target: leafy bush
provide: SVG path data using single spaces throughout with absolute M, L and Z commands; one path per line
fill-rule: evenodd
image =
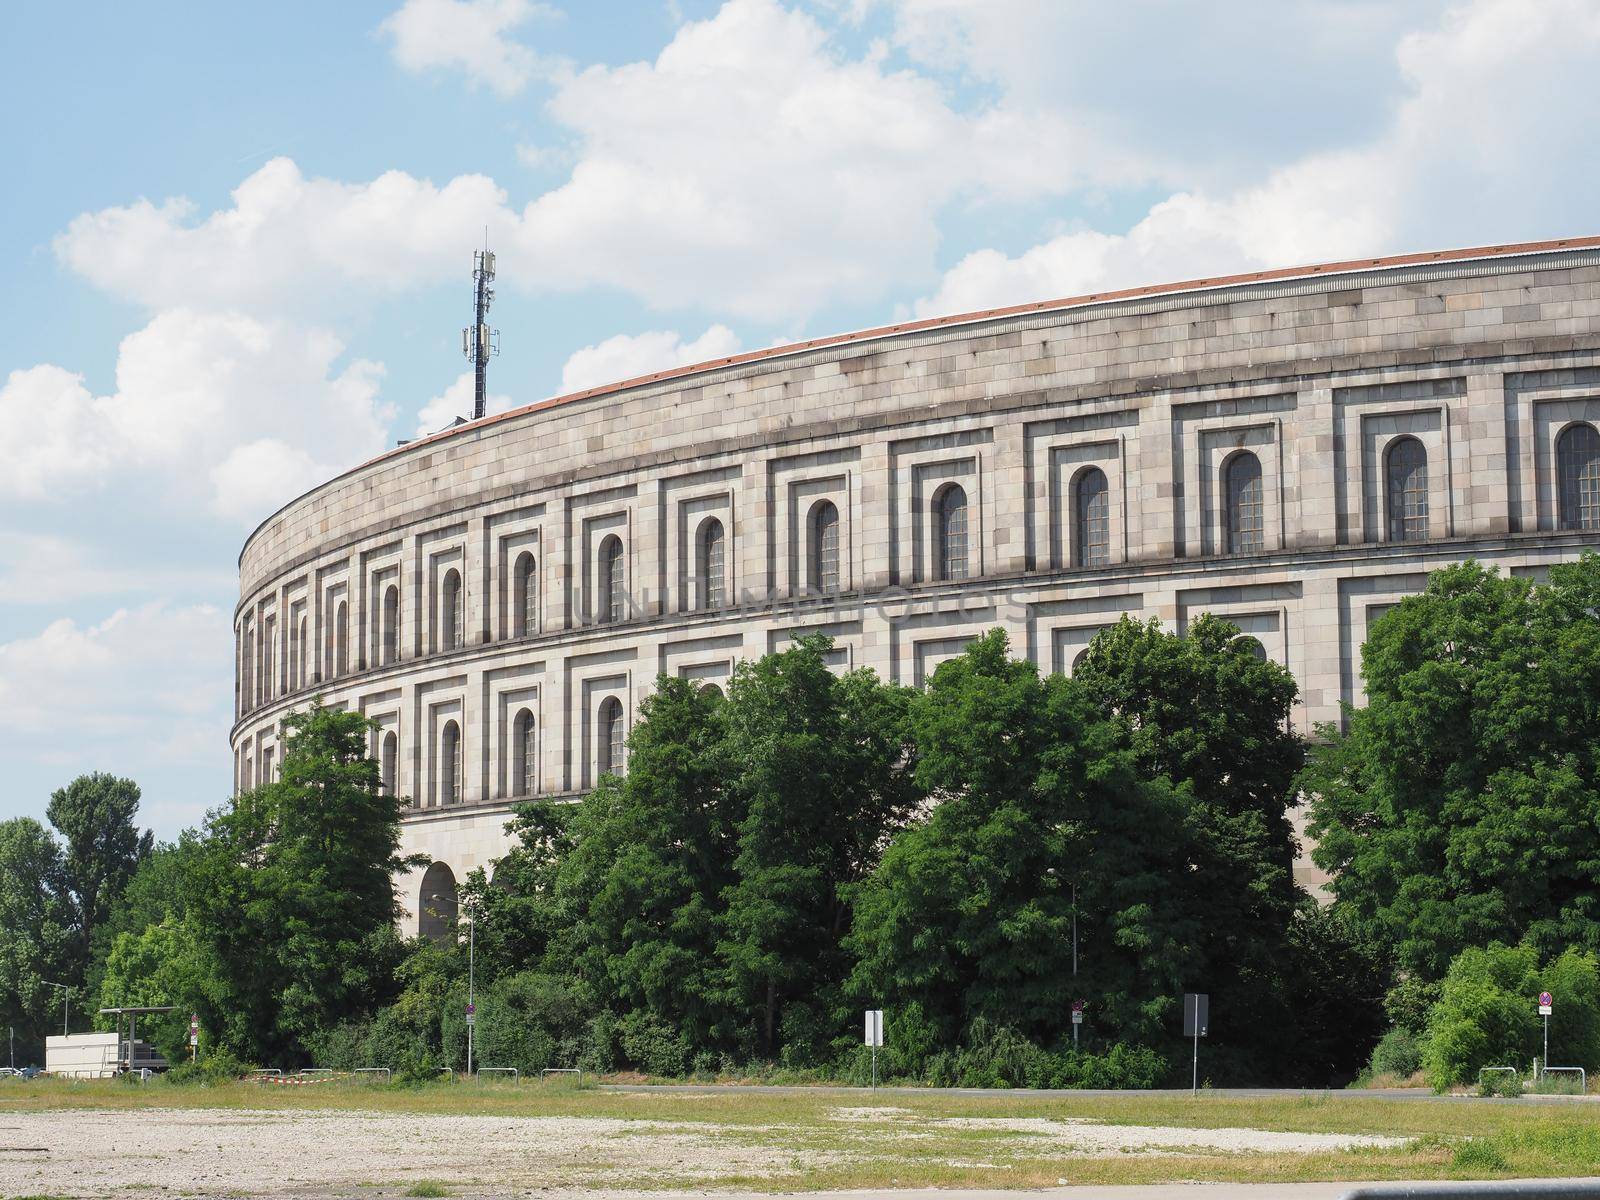
M 207 1053 L 194 1062 L 184 1062 L 168 1070 L 163 1077 L 167 1083 L 175 1085 L 211 1085 L 229 1082 L 239 1079 L 250 1070 L 248 1066 L 226 1050 L 216 1049 Z
M 1423 1062 L 1429 1083 L 1439 1092 L 1475 1078 L 1482 1067 L 1520 1064 L 1529 1058 L 1536 1044 L 1538 1020 L 1532 998 L 1538 993 L 1536 953 L 1530 946 L 1510 947 L 1497 943 L 1488 947 L 1463 950 L 1450 965 L 1442 985 L 1440 997 L 1429 1016 Z
M 938 1052 L 928 1056 L 925 1078 L 932 1086 L 1121 1089 L 1158 1087 L 1172 1072 L 1172 1064 L 1166 1057 L 1150 1047 L 1116 1043 L 1100 1054 L 1066 1047 L 1046 1051 L 1021 1036 L 1015 1029 L 994 1025 L 980 1018 L 972 1023 L 966 1043 L 955 1050 Z
M 1480 1097 L 1491 1098 L 1491 1097 L 1516 1098 L 1522 1096 L 1524 1090 L 1521 1075 L 1513 1071 L 1491 1071 L 1480 1076 L 1478 1092 Z
M 1459 1145 L 1454 1152 L 1452 1162 L 1453 1167 L 1477 1171 L 1505 1171 L 1508 1165 L 1504 1156 L 1492 1141 L 1480 1138 L 1474 1138 Z
M 649 1075 L 671 1077 L 682 1075 L 687 1069 L 691 1048 L 679 1034 L 652 1014 L 642 1011 L 634 1011 L 623 1016 L 617 1023 L 618 1040 L 624 1057 L 629 1064 Z
M 1388 1075 L 1404 1081 L 1421 1069 L 1422 1057 L 1419 1042 L 1409 1029 L 1396 1026 L 1388 1031 L 1373 1050 L 1369 1070 L 1372 1075 Z
M 1429 1012 L 1440 996 L 1441 986 L 1438 982 L 1428 982 L 1411 974 L 1399 980 L 1384 996 L 1384 1011 L 1393 1026 L 1419 1039 L 1426 1030 Z

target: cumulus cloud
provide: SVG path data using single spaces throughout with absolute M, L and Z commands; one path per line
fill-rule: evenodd
M 1178 193 L 1155 205 L 1125 233 L 1070 230 L 1015 255 L 992 249 L 971 252 L 946 273 L 937 289 L 912 305 L 917 315 L 930 316 L 1123 286 L 1405 250 L 1556 237 L 1588 231 L 1587 199 L 1600 187 L 1600 94 L 1587 84 L 1600 43 L 1600 7 L 1591 0 L 1556 0 L 1533 7 L 1513 0 L 1480 0 L 1449 12 L 1435 28 L 1409 34 L 1399 42 L 1395 56 L 1408 92 L 1379 137 L 1357 148 L 1311 154 L 1269 172 L 1261 182 L 1213 195 L 1198 190 Z M 1529 185 L 1560 161 L 1562 187 Z
M 154 309 L 180 307 L 307 312 L 459 277 L 467 268 L 486 224 L 503 230 L 516 222 L 501 191 L 488 177 L 463 174 L 441 187 L 398 170 L 358 184 L 305 176 L 291 159 L 277 157 L 251 174 L 231 193 L 232 205 L 201 218 L 190 200 L 175 197 L 157 205 L 146 199 L 78 216 L 53 242 L 60 262 L 105 292 Z
M 743 348 L 740 339 L 726 325 L 714 324 L 699 337 L 685 343 L 676 331 L 651 331 L 635 335 L 618 335 L 576 351 L 567 359 L 562 372 L 562 392 L 573 392 L 632 378 L 673 367 L 702 362 L 735 354 Z
M 134 593 L 150 594 L 189 590 L 225 592 L 237 582 L 225 568 L 198 569 L 141 562 L 134 566 L 119 561 L 87 543 L 57 534 L 0 530 L 0 603 L 18 606 L 57 605 L 94 597 Z
M 329 331 L 231 313 L 205 313 L 182 309 L 161 313 L 119 345 L 116 391 L 107 396 L 91 396 L 80 377 L 50 364 L 13 373 L 0 391 L 0 425 L 20 429 L 36 414 L 47 414 L 44 435 L 0 439 L 0 494 L 17 498 L 63 500 L 82 490 L 109 485 L 120 471 L 142 472 L 170 497 L 201 500 L 217 515 L 234 520 L 257 519 L 308 486 L 382 449 L 391 410 L 378 400 L 382 366 L 363 359 L 341 365 L 343 344 Z
M 868 300 L 929 275 L 939 240 L 937 216 L 962 197 L 1038 197 L 1090 181 L 1143 178 L 1119 148 L 1098 143 L 1080 126 L 1049 114 L 957 109 L 936 80 L 889 64 L 881 46 L 859 58 L 842 54 L 818 19 L 769 0 L 730 0 L 711 19 L 685 24 L 653 62 L 590 67 L 558 85 L 549 112 L 574 134 L 576 163 L 568 180 L 526 207 L 516 238 L 534 276 L 572 287 L 617 287 L 661 309 L 694 306 L 761 320 L 798 319 L 838 299 Z
M 540 70 L 540 60 L 529 48 L 515 41 L 511 34 L 536 16 L 552 16 L 555 10 L 524 0 L 406 0 L 402 7 L 382 22 L 379 32 L 390 39 L 395 60 L 407 71 L 455 70 L 464 75 L 473 86 L 485 85 L 504 98 L 520 92 Z
M 471 371 L 462 374 L 440 394 L 427 401 L 418 413 L 415 437 L 421 437 L 438 432 L 452 424 L 458 416 L 471 419 L 475 400 L 475 377 Z M 508 410 L 514 406 L 511 396 L 490 392 L 486 396 L 486 412 L 490 415 Z
M 190 761 L 197 755 L 213 758 L 226 743 L 231 716 L 231 634 L 228 614 L 210 605 L 179 607 L 155 603 L 118 610 L 98 624 L 84 625 L 63 617 L 36 633 L 0 645 L 0 751 L 11 762 L 70 762 L 74 770 L 113 769 L 124 771 L 143 765 Z

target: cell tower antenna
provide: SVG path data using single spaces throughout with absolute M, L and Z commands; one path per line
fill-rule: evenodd
M 477 420 L 486 416 L 486 371 L 488 359 L 500 352 L 498 330 L 491 329 L 486 322 L 486 316 L 495 294 L 489 284 L 495 280 L 495 255 L 488 247 L 488 230 L 485 226 L 485 249 L 474 252 L 475 321 L 472 327 L 462 329 L 462 347 L 464 356 L 474 364 L 475 385 L 473 419 Z

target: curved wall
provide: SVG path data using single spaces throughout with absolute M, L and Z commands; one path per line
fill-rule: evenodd
M 1359 651 L 1368 623 L 1442 565 L 1472 556 L 1533 576 L 1600 539 L 1600 308 L 1600 238 L 1305 269 L 1072 300 L 846 336 L 649 377 L 485 419 L 390 452 L 302 496 L 261 524 L 242 549 L 237 635 L 236 785 L 245 787 L 273 773 L 281 718 L 315 692 L 377 720 L 374 748 L 399 794 L 412 798 L 405 843 L 460 876 L 503 852 L 506 811 L 521 796 L 579 794 L 594 784 L 658 673 L 724 681 L 738 658 L 759 656 L 819 627 L 836 637 L 839 661 L 914 685 L 985 628 L 1006 627 L 1016 653 L 1063 672 L 1097 631 L 1126 613 L 1157 617 L 1177 631 L 1204 610 L 1227 616 L 1300 680 L 1299 724 L 1338 719 L 1341 702 L 1360 702 Z M 403 892 L 414 911 L 426 908 L 420 871 Z

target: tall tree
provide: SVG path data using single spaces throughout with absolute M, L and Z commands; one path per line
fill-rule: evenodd
M 45 982 L 69 982 L 60 978 L 71 959 L 73 932 L 59 845 L 42 824 L 31 818 L 17 818 L 0 823 L 0 1019 L 23 1035 L 22 1051 L 34 1060 L 42 1052 L 44 1035 L 56 1026 L 62 995 Z
M 838 1031 L 840 988 L 850 965 L 842 942 L 852 923 L 848 888 L 871 872 L 889 835 L 902 824 L 919 800 L 906 721 L 908 694 L 883 684 L 869 670 L 838 677 L 827 664 L 832 640 L 815 635 L 799 640 L 791 649 L 739 666 L 730 687 L 727 705 L 728 739 L 734 761 L 729 785 L 740 814 L 734 870 L 718 948 L 734 1006 L 753 1015 L 759 1048 L 772 1056 L 783 1040 L 815 1044 Z
M 1122 728 L 1098 711 L 1081 685 L 1057 676 L 1042 679 L 1032 663 L 1010 659 L 1004 634 L 997 629 L 936 670 L 927 691 L 912 703 L 912 724 L 920 755 L 916 776 L 936 805 L 896 837 L 877 872 L 857 888 L 852 947 L 859 959 L 850 983 L 857 998 L 903 1012 L 914 1003 L 948 1046 L 979 1018 L 1048 1042 L 1065 1030 L 1073 993 L 1092 998 L 1091 1030 L 1111 1037 L 1158 1038 L 1189 975 L 1198 931 L 1183 907 L 1170 903 L 1170 883 L 1186 862 L 1184 810 L 1165 781 L 1141 779 Z M 1072 976 L 1073 918 L 1076 909 L 1080 974 Z
M 101 772 L 80 776 L 51 795 L 46 816 L 65 841 L 63 870 L 73 929 L 70 973 L 75 984 L 83 982 L 88 972 L 96 934 L 121 897 L 138 867 L 152 853 L 153 835 L 148 831 L 140 832 L 135 822 L 141 794 L 135 781 Z
M 1399 967 L 1424 979 L 1439 980 L 1454 957 L 1467 947 L 1528 940 L 1545 956 L 1571 944 L 1600 950 L 1600 658 L 1600 556 L 1587 554 L 1577 563 L 1554 566 L 1543 586 L 1468 562 L 1433 573 L 1425 593 L 1407 598 L 1373 624 L 1361 656 L 1368 704 L 1347 716 L 1347 727 L 1319 730 L 1325 743 L 1304 775 L 1318 863 L 1331 872 L 1336 903 L 1367 940 L 1393 946 Z
M 239 796 L 207 817 L 204 854 L 185 880 L 184 906 L 197 944 L 210 965 L 207 997 L 200 1001 L 225 1044 L 243 1056 L 258 1059 L 270 1053 L 296 1054 L 307 1036 L 338 1021 L 366 1014 L 390 994 L 399 946 L 394 924 L 400 912 L 393 876 L 411 863 L 398 853 L 402 801 L 384 792 L 377 763 L 365 753 L 371 723 L 359 714 L 313 705 L 285 720 L 286 746 L 279 780 Z

